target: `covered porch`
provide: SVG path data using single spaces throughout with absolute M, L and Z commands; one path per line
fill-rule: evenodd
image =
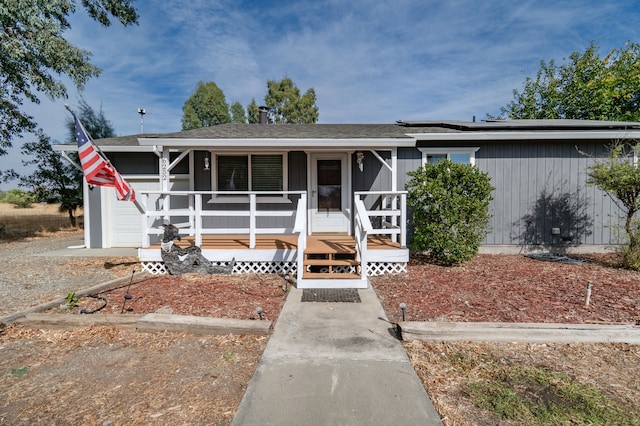
M 406 242 L 406 193 L 402 191 L 371 191 L 354 193 L 348 233 L 309 233 L 310 213 L 308 207 L 306 191 L 282 191 L 266 194 L 262 192 L 224 192 L 224 196 L 242 197 L 243 202 L 221 205 L 208 202 L 220 194 L 213 191 L 148 191 L 139 193 L 143 209 L 143 240 L 138 253 L 144 270 L 154 274 L 167 273 L 161 258 L 160 236 L 164 233 L 163 224 L 170 223 L 178 227 L 182 238 L 181 247 L 192 245 L 200 247 L 204 256 L 210 261 L 223 267 L 234 261 L 233 273 L 277 273 L 295 278 L 299 288 L 367 288 L 369 276 L 406 271 L 409 254 Z M 260 204 L 260 196 L 282 197 L 287 202 L 276 204 Z

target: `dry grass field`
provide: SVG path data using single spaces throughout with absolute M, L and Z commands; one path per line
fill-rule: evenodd
M 14 205 L 7 203 L 0 203 L 0 240 L 12 240 L 35 236 L 42 233 L 57 231 L 70 228 L 70 222 L 67 212 L 59 212 L 59 204 L 33 204 L 31 208 L 15 208 Z M 82 209 L 78 209 L 75 214 L 78 219 L 78 226 L 82 226 L 83 222 L 82 213 Z

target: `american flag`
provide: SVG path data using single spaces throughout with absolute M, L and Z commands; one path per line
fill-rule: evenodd
M 135 192 L 133 188 L 115 169 L 105 158 L 99 150 L 94 144 L 76 115 L 72 112 L 75 121 L 76 137 L 78 148 L 78 152 L 81 164 L 87 183 L 98 186 L 102 186 L 115 187 L 118 200 L 135 201 Z

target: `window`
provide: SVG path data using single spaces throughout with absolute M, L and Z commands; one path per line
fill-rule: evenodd
M 479 148 L 418 148 L 422 154 L 422 165 L 430 164 L 434 164 L 444 159 L 448 159 L 454 163 L 475 165 L 475 152 L 479 150 Z
M 286 158 L 284 154 L 249 154 L 247 155 L 219 155 L 216 157 L 215 178 L 215 187 L 217 191 L 286 191 L 286 172 L 285 168 Z M 269 194 L 269 196 L 277 196 L 274 194 Z

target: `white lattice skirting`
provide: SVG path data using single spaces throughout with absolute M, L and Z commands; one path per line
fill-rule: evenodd
M 388 274 L 393 274 L 407 272 L 407 263 L 403 262 L 378 262 L 374 263 L 368 263 L 367 274 L 369 276 L 376 276 Z
M 236 261 L 232 273 L 235 274 L 249 274 L 253 273 L 258 274 L 290 274 L 295 277 L 297 270 L 297 264 L 294 262 L 279 261 L 281 262 L 266 261 L 262 262 L 254 261 L 240 262 Z M 168 272 L 163 261 L 145 261 L 141 262 L 143 271 L 147 272 L 154 275 L 167 274 Z M 218 266 L 228 266 L 229 262 L 211 262 Z
M 266 261 L 262 262 L 252 261 L 250 262 L 236 262 L 232 273 L 237 274 L 248 274 L 252 273 L 261 274 L 289 274 L 293 277 L 297 275 L 297 264 L 294 262 L 288 262 L 284 261 L 278 262 Z M 393 274 L 407 272 L 407 264 L 403 262 L 378 262 L 368 264 L 367 276 L 378 276 L 388 274 Z M 147 272 L 154 275 L 166 274 L 167 272 L 164 262 L 160 261 L 141 261 L 143 271 Z M 228 262 L 214 262 L 219 266 L 228 266 Z

